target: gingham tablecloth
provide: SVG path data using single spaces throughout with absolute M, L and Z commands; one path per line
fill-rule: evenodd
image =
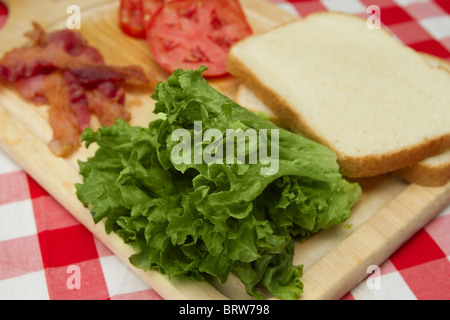
M 157 293 L 141 280 L 78 222 L 25 172 L 0 151 L 0 299 L 162 299 Z M 408 241 L 384 263 L 380 266 L 381 274 L 375 287 L 364 280 L 341 299 L 370 299 L 450 299 L 450 206 Z M 332 10 L 368 17 L 367 8 L 371 5 L 377 5 L 381 10 L 381 22 L 407 45 L 417 50 L 429 53 L 450 61 L 450 0 L 423 1 L 419 0 L 343 0 L 297 1 L 271 0 L 290 12 L 304 16 L 317 11 Z M 5 11 L 0 5 L 0 28 L 4 22 L 6 15 Z M 71 277 L 76 274 L 82 275 L 78 282 Z

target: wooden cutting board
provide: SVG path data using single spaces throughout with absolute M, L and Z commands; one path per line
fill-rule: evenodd
M 353 210 L 351 218 L 342 224 L 321 232 L 305 242 L 297 244 L 294 260 L 294 264 L 304 264 L 304 293 L 301 299 L 339 299 L 367 276 L 369 266 L 379 265 L 450 202 L 450 184 L 436 189 L 410 185 L 388 175 L 359 181 L 363 188 L 363 196 Z M 93 151 L 82 148 L 67 159 L 55 157 L 46 146 L 52 136 L 46 106 L 37 107 L 23 99 L 10 87 L 0 87 L 0 147 L 115 254 L 165 299 L 249 299 L 239 280 L 232 275 L 224 286 L 213 280 L 206 282 L 194 282 L 182 279 L 171 280 L 155 271 L 145 272 L 132 266 L 127 259 L 134 252 L 115 234 L 106 235 L 103 223 L 95 225 L 88 210 L 76 198 L 74 184 L 81 181 L 78 171 L 77 159 L 85 160 Z M 88 42 L 100 49 L 108 64 L 122 65 L 139 64 L 163 81 L 169 76 L 154 63 L 145 41 L 132 39 L 121 32 L 118 26 L 118 0 L 41 0 L 38 5 L 32 0 L 10 0 L 8 5 L 10 14 L 6 24 L 0 32 L 0 55 L 15 47 L 22 46 L 26 41 L 22 34 L 31 29 L 31 22 L 36 21 L 47 30 L 66 28 L 66 21 L 71 15 L 66 12 L 69 6 L 75 4 L 79 6 L 81 14 L 81 32 Z M 255 32 L 261 32 L 296 17 L 263 0 L 241 0 L 246 15 Z M 146 126 L 153 118 L 154 103 L 149 97 L 152 92 L 132 91 L 127 95 L 127 106 L 132 114 L 131 124 Z M 230 76 L 209 82 L 217 89 L 232 99 L 240 84 L 238 80 Z

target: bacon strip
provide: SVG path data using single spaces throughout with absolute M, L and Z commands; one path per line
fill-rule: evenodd
M 101 82 L 96 89 L 87 91 L 87 96 L 89 103 L 89 105 L 93 113 L 97 115 L 101 124 L 105 126 L 109 126 L 113 124 L 117 118 L 123 119 L 127 121 L 130 120 L 130 114 L 123 108 L 125 97 L 125 90 L 111 82 Z
M 79 127 L 83 130 L 89 126 L 91 117 L 89 108 L 88 101 L 85 91 L 80 81 L 69 71 L 64 71 L 64 80 L 67 87 L 70 109 L 77 116 L 78 122 Z
M 16 87 L 22 95 L 39 105 L 46 104 L 50 105 L 49 116 L 50 124 L 53 130 L 53 138 L 49 145 L 53 153 L 59 156 L 66 156 L 80 145 L 79 138 L 83 129 L 89 126 L 91 116 L 84 88 L 82 88 L 78 80 L 69 72 L 56 71 L 46 75 L 38 75 L 28 78 L 24 78 L 16 82 Z
M 93 66 L 97 65 L 97 62 L 92 61 L 92 53 L 75 56 L 69 54 L 56 46 L 54 50 L 51 45 L 44 47 L 31 47 L 14 49 L 6 53 L 4 57 L 0 61 L 0 77 L 7 81 L 12 82 L 16 81 L 24 77 L 29 77 L 38 74 L 45 73 L 49 73 L 57 69 L 65 70 L 71 67 L 82 66 Z
M 94 66 L 86 66 L 70 67 L 69 70 L 84 84 L 90 85 L 91 84 L 97 84 L 101 82 L 108 81 L 118 82 L 139 87 L 148 86 L 149 81 L 145 74 L 143 73 L 141 68 L 136 66 L 121 67 L 101 65 Z
M 0 80 L 14 83 L 18 91 L 26 98 L 38 105 L 46 104 L 50 105 L 49 114 L 50 124 L 53 130 L 53 140 L 48 144 L 53 153 L 59 156 L 66 156 L 79 147 L 81 132 L 90 125 L 91 114 L 95 114 L 103 125 L 108 126 L 113 124 L 117 118 L 129 120 L 131 116 L 124 107 L 125 103 L 125 90 L 121 85 L 129 85 L 143 87 L 149 87 L 156 82 L 151 81 L 139 66 L 110 66 L 106 65 L 102 56 L 96 48 L 89 46 L 79 33 L 72 30 L 56 31 L 48 34 L 38 25 L 34 23 L 34 29 L 26 34 L 31 40 L 31 46 L 14 49 L 6 53 L 0 60 Z
M 50 107 L 49 114 L 49 118 L 50 124 L 53 130 L 53 139 L 49 142 L 49 147 L 54 154 L 61 157 L 67 156 L 73 151 L 80 146 L 80 136 L 82 131 L 77 118 L 73 113 L 70 104 L 70 96 L 69 89 L 63 74 L 57 71 L 52 73 L 45 78 L 45 87 L 44 94 L 48 101 Z
M 0 78 L 10 82 L 14 82 L 24 77 L 29 77 L 38 74 L 49 73 L 57 69 L 65 70 L 71 67 L 82 66 L 104 65 L 104 60 L 101 54 L 96 48 L 89 46 L 79 33 L 71 30 L 62 30 L 46 34 L 39 25 L 34 24 L 34 30 L 26 34 L 31 39 L 32 45 L 28 47 L 16 48 L 6 53 L 0 61 Z
M 40 74 L 27 78 L 23 78 L 14 83 L 17 90 L 21 93 L 23 97 L 32 101 L 37 105 L 43 105 L 49 103 L 44 95 L 45 85 L 45 81 L 46 75 Z
M 33 23 L 33 30 L 25 34 L 32 42 L 31 47 L 49 47 L 53 49 L 57 48 L 72 56 L 81 58 L 84 60 L 89 61 L 95 64 L 104 64 L 104 60 L 100 52 L 94 47 L 88 45 L 87 41 L 83 38 L 81 34 L 70 30 L 66 30 L 56 31 L 48 34 L 43 30 L 41 26 L 36 23 Z

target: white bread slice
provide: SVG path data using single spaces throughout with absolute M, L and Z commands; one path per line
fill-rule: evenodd
M 398 170 L 393 173 L 397 176 L 409 182 L 424 186 L 436 187 L 444 185 L 450 181 L 450 149 L 445 152 L 428 158 L 410 166 Z M 240 105 L 254 112 L 263 112 L 269 115 L 273 122 L 274 122 L 281 126 L 283 125 L 269 107 L 262 101 L 245 85 L 240 85 L 234 98 L 235 101 Z M 425 58 L 429 58 L 426 55 Z
M 450 181 L 450 149 L 445 152 L 435 156 L 426 159 L 416 164 L 399 170 L 394 173 L 397 176 L 404 179 L 409 182 L 425 186 L 436 187 L 444 185 Z
M 425 186 L 436 187 L 442 186 L 450 181 L 450 148 L 444 152 L 435 156 L 430 157 L 413 165 L 397 170 L 394 174 L 399 177 L 404 179 L 409 182 Z M 446 69 L 450 74 L 450 64 L 431 55 L 424 54 L 424 58 L 428 60 L 426 61 L 435 67 Z
M 441 152 L 450 147 L 450 73 L 437 63 L 431 64 L 420 54 L 400 43 L 386 31 L 367 28 L 366 21 L 358 17 L 340 13 L 322 12 L 283 25 L 265 33 L 249 37 L 231 47 L 227 64 L 229 72 L 241 80 L 285 123 L 292 129 L 326 145 L 335 151 L 343 174 L 349 177 L 369 177 L 393 171 L 413 164 Z

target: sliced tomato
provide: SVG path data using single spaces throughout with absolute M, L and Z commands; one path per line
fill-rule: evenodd
M 210 69 L 204 72 L 204 76 L 221 76 L 226 74 L 226 61 L 229 50 L 233 43 L 242 39 L 252 33 L 240 6 L 238 0 L 174 0 L 164 3 L 154 15 L 147 30 L 147 38 L 152 54 L 161 67 L 170 72 L 180 68 L 185 70 L 190 69 L 197 70 L 202 64 Z
M 7 19 L 8 14 L 8 10 L 5 4 L 1 1 L 0 2 L 0 28 L 2 28 L 5 23 Z
M 142 39 L 146 39 L 146 31 L 143 23 L 142 4 L 142 0 L 121 0 L 119 13 L 119 17 L 120 27 L 124 33 L 132 37 Z
M 144 28 L 147 29 L 150 27 L 150 24 L 153 17 L 164 4 L 165 0 L 141 0 L 142 2 L 142 16 Z

